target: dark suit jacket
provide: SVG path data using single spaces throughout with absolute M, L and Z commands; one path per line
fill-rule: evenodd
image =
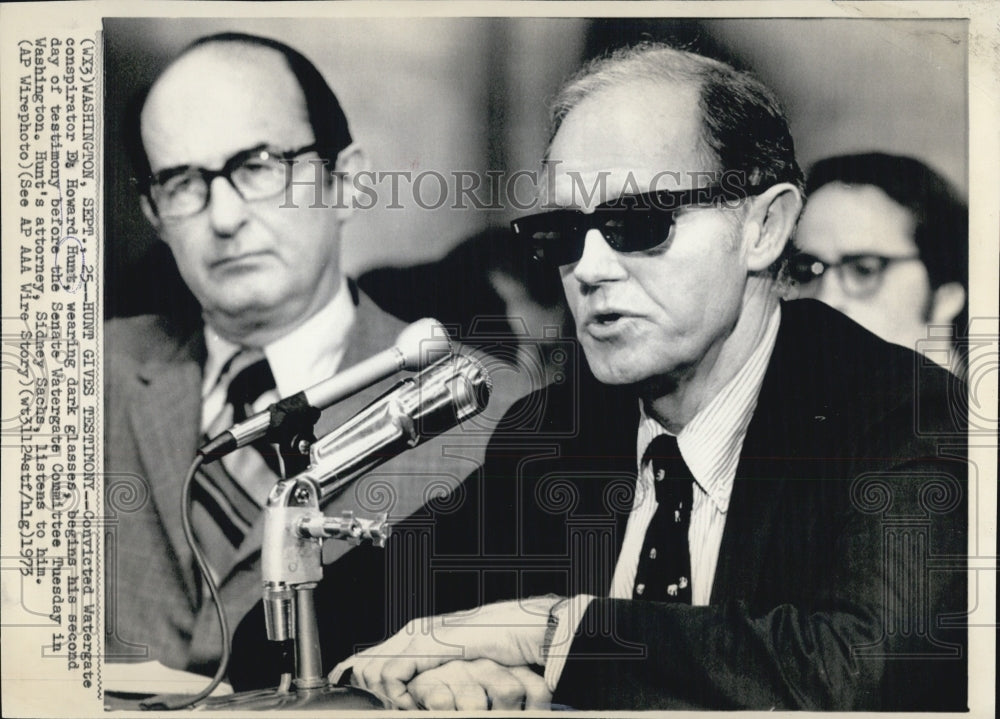
M 805 301 L 783 305 L 781 329 L 742 450 L 709 606 L 694 607 L 607 598 L 635 487 L 636 397 L 584 379 L 527 397 L 508 413 L 507 430 L 493 435 L 485 466 L 448 499 L 433 504 L 398 531 L 381 561 L 373 556 L 353 577 L 378 565 L 386 593 L 380 626 L 362 626 L 341 580 L 327 581 L 319 600 L 327 665 L 397 627 L 409 617 L 518 596 L 587 593 L 596 595 L 575 639 L 554 701 L 581 709 L 730 708 L 877 709 L 960 709 L 965 707 L 965 631 L 966 481 L 963 384 L 916 354 L 883 342 L 820 303 Z M 274 678 L 245 668 L 239 656 L 232 675 L 237 684 L 266 683 Z M 248 638 L 254 631 L 244 626 L 236 652 L 260 659 Z M 421 581 L 413 580 L 414 566 L 422 567 Z
M 109 322 L 106 328 L 106 433 L 105 454 L 107 510 L 106 597 L 107 659 L 113 661 L 157 659 L 168 666 L 206 673 L 214 671 L 221 650 L 215 610 L 210 601 L 200 596 L 200 584 L 180 523 L 182 481 L 199 445 L 202 369 L 206 354 L 201 326 L 182 328 L 162 317 L 144 316 Z M 425 502 L 428 482 L 456 485 L 481 462 L 485 440 L 481 435 L 463 443 L 449 435 L 447 453 L 441 438 L 387 462 L 334 500 L 326 510 L 335 514 L 348 507 L 372 515 L 384 510 L 394 517 L 407 515 Z M 229 566 L 219 567 L 221 596 L 232 626 L 261 598 L 259 559 L 262 522 L 258 522 Z M 355 293 L 357 312 L 341 367 L 348 367 L 392 345 L 405 324 L 377 308 L 366 296 Z M 317 437 L 335 428 L 397 380 L 394 376 L 326 410 L 317 426 Z M 349 545 L 329 542 L 323 560 L 332 562 L 346 552 Z

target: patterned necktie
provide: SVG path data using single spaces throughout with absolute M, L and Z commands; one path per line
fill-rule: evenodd
M 694 478 L 681 457 L 676 438 L 669 435 L 660 435 L 651 442 L 645 454 L 643 465 L 648 461 L 652 466 L 654 488 L 658 505 L 647 531 L 641 552 L 633 593 L 633 599 L 690 604 L 692 599 L 690 556 L 688 538 Z
M 276 454 L 271 446 L 254 444 L 237 450 L 213 463 L 203 465 L 196 475 L 192 490 L 192 522 L 196 536 L 213 569 L 218 573 L 228 565 L 262 511 L 263 502 L 269 488 L 278 479 Z M 253 360 L 259 353 L 240 353 L 232 360 L 222 375 L 231 374 L 241 363 L 246 365 L 229 381 L 226 406 L 210 427 L 207 434 L 214 437 L 232 424 L 244 420 L 253 410 L 253 404 L 264 394 L 277 388 L 266 359 Z

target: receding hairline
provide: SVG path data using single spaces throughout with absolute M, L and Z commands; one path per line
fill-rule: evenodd
M 209 56 L 224 62 L 231 62 L 232 67 L 242 69 L 247 66 L 231 61 L 252 59 L 255 55 L 273 56 L 280 61 L 278 65 L 286 71 L 305 100 L 305 93 L 288 62 L 287 58 L 277 49 L 266 45 L 260 45 L 241 39 L 224 39 L 220 38 L 190 45 L 174 58 L 170 62 L 151 84 L 140 112 L 144 112 L 147 105 L 165 81 L 173 79 L 173 75 L 184 69 L 201 55 Z M 260 66 L 254 65 L 254 69 Z
M 717 161 L 720 170 L 738 170 L 746 173 L 746 182 L 753 187 L 761 183 L 792 182 L 802 191 L 805 183 L 794 155 L 794 143 L 782 104 L 774 92 L 751 72 L 722 61 L 662 43 L 645 42 L 616 50 L 609 55 L 590 61 L 565 83 L 551 104 L 550 144 L 558 132 L 564 119 L 585 99 L 606 87 L 627 86 L 639 79 L 651 82 L 680 84 L 693 88 L 697 92 L 700 117 L 699 149 Z
M 689 95 L 684 99 L 690 101 L 695 114 L 696 130 L 696 151 L 698 159 L 705 164 L 705 171 L 714 172 L 722 170 L 720 159 L 712 148 L 708 141 L 706 120 L 702 100 L 703 78 L 694 77 L 686 78 L 659 76 L 637 76 L 623 73 L 616 73 L 615 81 L 595 83 L 574 96 L 572 104 L 567 105 L 556 122 L 555 115 L 558 109 L 553 105 L 553 131 L 545 150 L 542 160 L 543 165 L 553 160 L 550 154 L 555 140 L 569 116 L 580 110 L 586 113 L 588 104 L 599 101 L 602 95 L 613 92 L 624 92 L 632 88 L 651 88 L 657 92 L 668 93 L 679 88 L 689 91 Z M 566 92 L 559 92 L 556 102 L 565 96 Z M 664 117 L 656 122 L 668 122 Z
M 284 69 L 290 86 L 296 88 L 298 107 L 304 121 L 315 132 L 309 117 L 308 99 L 304 90 L 285 56 L 278 49 L 263 45 L 259 45 L 239 39 L 212 39 L 206 42 L 190 45 L 174 58 L 151 85 L 139 111 L 139 140 L 143 154 L 147 153 L 146 142 L 149 108 L 155 106 L 158 94 L 165 88 L 170 92 L 177 92 L 178 88 L 197 87 L 191 80 L 199 75 L 191 73 L 200 71 L 202 76 L 214 69 L 204 67 L 204 59 L 208 58 L 238 72 L 249 73 L 261 71 L 261 59 L 274 55 L 279 62 L 272 67 Z M 289 107 L 289 113 L 296 113 L 295 107 Z
M 680 49 L 652 43 L 643 43 L 614 51 L 609 55 L 593 59 L 568 79 L 554 97 L 549 110 L 553 137 L 564 118 L 582 101 L 606 88 L 627 86 L 636 82 L 650 82 L 656 84 L 672 83 L 691 86 L 700 96 L 707 73 L 711 70 L 732 71 L 729 66 L 718 61 Z

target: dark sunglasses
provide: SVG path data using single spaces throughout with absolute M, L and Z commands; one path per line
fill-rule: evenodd
M 754 192 L 765 188 L 753 188 L 749 191 L 732 187 L 712 186 L 676 191 L 660 191 L 631 195 L 623 195 L 609 202 L 597 206 L 591 214 L 574 209 L 562 209 L 526 216 L 513 221 L 510 225 L 515 235 L 532 243 L 536 258 L 552 265 L 563 265 L 575 263 L 582 257 L 585 235 L 592 229 L 598 229 L 609 246 L 617 252 L 630 253 L 652 249 L 666 241 L 674 222 L 674 212 L 682 207 L 718 205 L 719 201 L 736 203 Z

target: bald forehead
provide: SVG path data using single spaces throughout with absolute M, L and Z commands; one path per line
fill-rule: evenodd
M 638 153 L 659 152 L 666 149 L 677 151 L 688 145 L 699 150 L 702 122 L 698 89 L 691 85 L 672 82 L 638 80 L 634 82 L 599 89 L 582 100 L 567 115 L 557 136 L 577 133 L 582 127 L 586 131 L 600 131 L 618 136 L 619 140 L 613 147 L 592 146 L 589 154 L 595 163 L 600 162 L 602 149 L 617 153 L 624 149 L 631 149 Z
M 555 179 L 556 188 L 546 188 L 547 193 L 554 191 L 558 204 L 565 204 L 565 189 L 573 187 L 574 175 L 592 178 L 596 175 L 607 176 L 610 196 L 617 196 L 618 190 L 637 191 L 686 188 L 702 184 L 691 180 L 695 173 L 710 173 L 718 170 L 718 161 L 703 140 L 703 118 L 698 87 L 687 83 L 637 80 L 633 82 L 599 89 L 581 100 L 565 117 L 549 148 L 548 162 L 554 164 L 554 171 L 545 175 Z M 622 188 L 626 180 L 637 183 L 638 187 Z
M 228 42 L 209 44 L 192 49 L 173 62 L 156 81 L 149 92 L 141 114 L 142 139 L 154 171 L 175 164 L 175 155 L 194 154 L 204 157 L 208 151 L 204 143 L 214 144 L 217 159 L 223 160 L 236 151 L 260 144 L 272 144 L 285 140 L 300 145 L 310 143 L 312 136 L 304 94 L 282 54 L 271 48 Z

